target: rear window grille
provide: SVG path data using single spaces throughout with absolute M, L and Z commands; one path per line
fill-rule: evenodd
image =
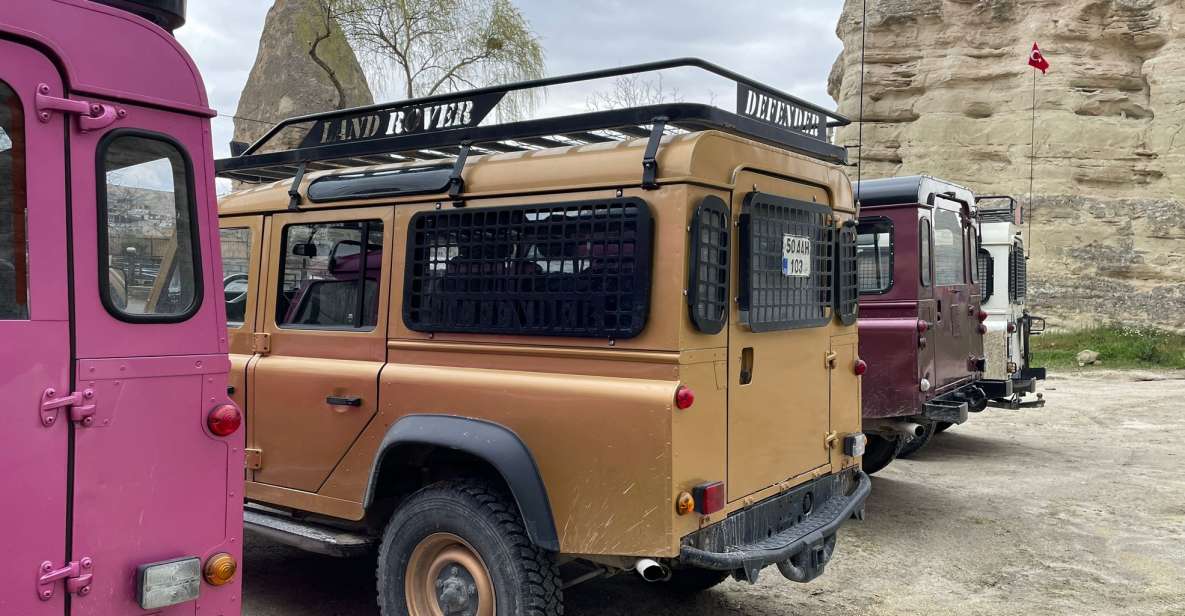
M 1009 298 L 1012 303 L 1024 303 L 1027 293 L 1027 265 L 1023 249 L 1021 247 L 1014 245 L 1010 252 L 1009 259 Z
M 691 319 L 696 328 L 705 333 L 712 334 L 720 332 L 726 323 L 729 304 L 729 285 L 730 211 L 728 205 L 719 197 L 707 196 L 698 205 L 693 215 L 690 231 L 690 252 L 688 302 Z
M 851 325 L 856 321 L 858 310 L 858 303 L 860 286 L 857 259 L 857 227 L 855 222 L 847 221 L 840 228 L 836 234 L 836 257 L 838 261 L 835 290 L 835 311 L 844 325 Z
M 977 251 L 977 271 L 981 289 L 981 301 L 986 302 L 991 298 L 994 293 L 994 260 L 989 251 L 981 248 Z
M 752 191 L 746 196 L 740 219 L 740 289 L 738 298 L 742 320 L 753 332 L 762 332 L 826 325 L 830 317 L 833 283 L 833 231 L 827 221 L 831 211 L 827 206 Z M 805 254 L 804 258 L 796 259 L 794 254 Z
M 647 203 L 635 198 L 534 205 L 421 212 L 412 217 L 409 228 L 404 296 L 404 322 L 413 331 L 623 338 L 638 336 L 647 318 L 650 290 L 652 238 L 652 219 Z

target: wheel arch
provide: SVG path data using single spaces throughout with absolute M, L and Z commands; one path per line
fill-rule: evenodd
M 518 508 L 530 540 L 542 549 L 559 552 L 559 542 L 546 487 L 531 452 L 515 432 L 500 424 L 480 419 L 447 415 L 415 414 L 403 417 L 389 428 L 380 445 L 372 465 L 363 505 L 369 510 L 379 492 L 381 476 L 388 469 L 415 465 L 408 462 L 427 451 L 442 450 L 481 462 L 498 475 L 508 489 Z

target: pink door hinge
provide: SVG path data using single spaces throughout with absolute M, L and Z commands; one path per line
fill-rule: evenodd
M 40 408 L 41 419 L 44 427 L 50 427 L 54 425 L 62 408 L 69 408 L 70 420 L 87 427 L 93 425 L 96 406 L 94 402 L 95 392 L 91 389 L 87 389 L 80 392 L 74 392 L 67 396 L 58 399 L 56 389 L 50 388 L 45 390 Z
M 41 601 L 49 601 L 54 595 L 55 584 L 64 579 L 67 592 L 71 594 L 88 595 L 91 589 L 93 562 L 91 558 L 85 557 L 77 561 L 72 561 L 59 568 L 55 569 L 51 561 L 46 561 L 41 564 L 39 572 L 37 593 Z
M 79 116 L 79 127 L 82 132 L 87 132 L 104 128 L 127 115 L 127 110 L 105 104 L 88 102 L 50 96 L 51 88 L 46 84 L 39 84 L 35 98 L 35 102 L 38 118 L 43 123 L 49 122 L 54 111 Z

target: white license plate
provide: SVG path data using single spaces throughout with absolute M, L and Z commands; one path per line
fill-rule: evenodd
M 782 258 L 781 266 L 783 275 L 791 277 L 809 277 L 811 273 L 811 240 L 807 237 L 785 234 L 783 237 Z

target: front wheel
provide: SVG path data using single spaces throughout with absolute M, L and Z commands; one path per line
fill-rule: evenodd
M 903 439 L 898 437 L 888 437 L 876 434 L 867 434 L 867 442 L 865 452 L 862 458 L 862 469 L 869 475 L 876 473 L 884 468 L 896 458 L 901 446 Z
M 552 555 L 531 543 L 512 499 L 478 482 L 440 482 L 419 491 L 402 504 L 387 525 L 379 551 L 377 574 L 379 608 L 383 615 L 433 616 L 448 615 L 483 616 L 562 616 L 562 594 L 558 567 Z

